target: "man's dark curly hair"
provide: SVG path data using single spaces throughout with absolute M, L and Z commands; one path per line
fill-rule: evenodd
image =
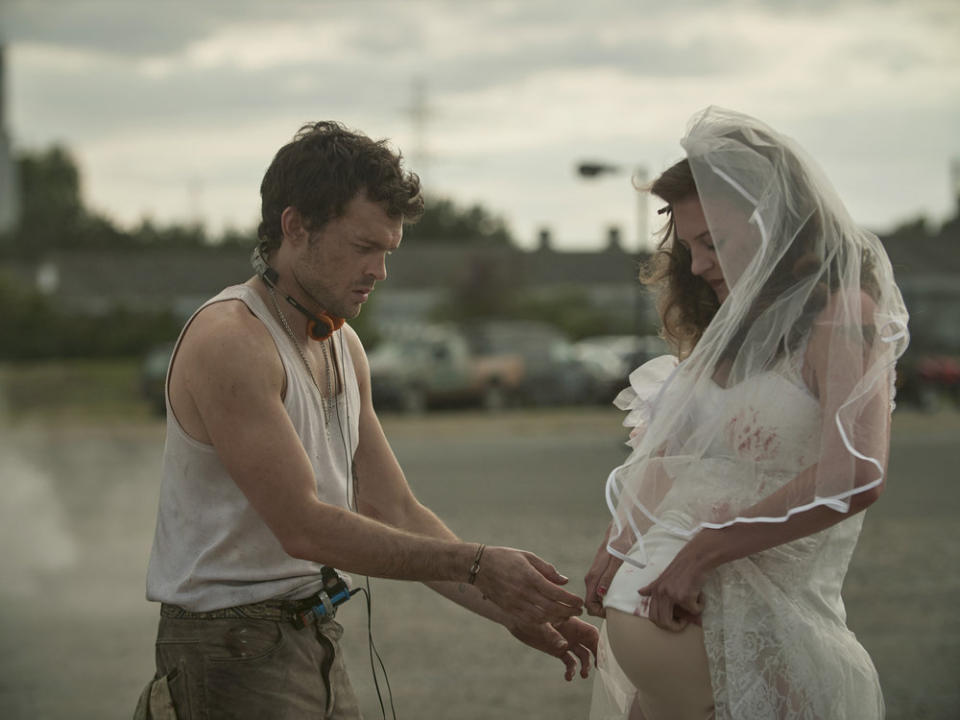
M 300 212 L 309 230 L 318 230 L 326 223 L 343 215 L 348 204 L 358 193 L 364 192 L 369 200 L 383 204 L 390 218 L 402 218 L 405 223 L 415 223 L 423 213 L 424 204 L 418 176 L 403 169 L 401 154 L 390 149 L 386 140 L 374 141 L 362 133 L 351 131 L 338 122 L 323 121 L 302 126 L 292 141 L 279 150 L 267 170 L 261 184 L 262 218 L 258 228 L 258 239 L 265 253 L 280 246 L 282 238 L 281 215 L 285 208 L 292 206 Z

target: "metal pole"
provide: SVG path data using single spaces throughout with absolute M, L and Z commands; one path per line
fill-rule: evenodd
M 639 164 L 633 171 L 631 179 L 637 196 L 636 200 L 637 204 L 636 209 L 637 217 L 635 261 L 633 274 L 634 290 L 633 310 L 635 330 L 639 336 L 643 328 L 645 316 L 644 289 L 640 283 L 637 274 L 640 259 L 648 250 L 648 225 L 647 198 L 645 193 L 637 189 L 644 186 L 648 181 L 648 172 L 645 166 Z M 598 161 L 580 162 L 576 168 L 579 175 L 585 178 L 593 178 L 603 174 L 612 173 L 620 173 L 625 170 L 624 166 Z
M 637 192 L 637 245 L 638 253 L 642 254 L 647 250 L 648 244 L 648 216 L 647 209 L 648 203 L 646 193 L 638 189 Z M 645 166 L 637 166 L 633 175 L 633 184 L 638 188 L 643 188 L 647 183 L 649 178 L 647 170 Z
M 639 165 L 635 170 L 633 176 L 633 183 L 636 188 L 637 202 L 637 240 L 636 245 L 637 269 L 642 258 L 648 249 L 648 200 L 646 192 L 642 190 L 648 181 L 648 172 L 645 166 Z M 639 337 L 643 331 L 645 311 L 644 294 L 644 287 L 635 276 L 634 289 L 634 319 L 635 331 Z

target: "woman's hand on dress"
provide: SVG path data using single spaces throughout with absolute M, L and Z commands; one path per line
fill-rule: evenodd
M 614 576 L 622 563 L 620 559 L 610 555 L 607 549 L 607 535 L 599 547 L 592 564 L 585 577 L 585 606 L 589 615 L 600 617 L 605 617 L 605 611 L 603 605 L 603 599 L 607 592 Z
M 674 559 L 654 581 L 638 591 L 640 595 L 649 598 L 648 615 L 650 620 L 663 629 L 676 632 L 683 630 L 689 623 L 700 624 L 700 616 L 704 608 L 702 589 L 705 583 L 707 570 L 700 559 L 696 549 L 696 543 L 692 541 L 684 546 Z

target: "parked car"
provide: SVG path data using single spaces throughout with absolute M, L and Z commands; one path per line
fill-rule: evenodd
M 165 392 L 165 382 L 169 364 L 175 343 L 171 342 L 158 345 L 150 349 L 141 361 L 140 370 L 140 393 L 148 402 L 152 410 L 160 415 L 165 415 L 166 411 Z
M 623 335 L 605 335 L 585 338 L 575 344 L 575 352 L 585 362 L 592 360 L 597 368 L 598 382 L 602 389 L 599 393 L 599 401 L 604 403 L 612 401 L 620 391 L 628 385 L 628 377 L 633 370 L 654 357 L 671 353 L 669 346 L 662 338 L 654 335 L 645 336 Z
M 925 412 L 935 412 L 946 401 L 960 407 L 960 356 L 943 353 L 928 353 L 909 349 L 897 365 L 897 403 L 916 407 Z
M 518 402 L 527 405 L 567 405 L 594 402 L 599 392 L 597 371 L 591 360 L 586 362 L 579 357 L 572 343 L 556 328 L 543 322 L 497 320 L 472 323 L 465 328 L 473 352 L 479 356 L 505 354 L 516 354 L 522 359 L 522 377 L 517 392 Z
M 515 353 L 506 351 L 477 353 L 472 347 L 464 331 L 453 326 L 429 325 L 406 330 L 395 337 L 383 341 L 369 353 L 372 392 L 375 406 L 407 412 L 421 412 L 428 408 L 443 405 L 474 405 L 490 410 L 502 409 L 514 399 L 524 371 L 522 359 Z

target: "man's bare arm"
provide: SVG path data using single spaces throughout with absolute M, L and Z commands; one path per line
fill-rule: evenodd
M 428 581 L 467 581 L 478 545 L 424 534 L 419 529 L 387 524 L 374 514 L 369 517 L 321 502 L 316 496 L 313 469 L 282 403 L 284 373 L 272 339 L 263 324 L 237 303 L 221 303 L 201 312 L 188 330 L 176 359 L 178 378 L 202 422 L 203 429 L 233 479 L 290 555 L 338 567 L 347 571 L 388 578 Z M 505 610 L 526 622 L 560 621 L 580 611 L 576 598 L 555 584 L 561 581 L 555 570 L 535 556 L 506 548 L 487 548 L 477 585 Z M 387 481 L 381 485 L 389 500 L 398 497 Z

